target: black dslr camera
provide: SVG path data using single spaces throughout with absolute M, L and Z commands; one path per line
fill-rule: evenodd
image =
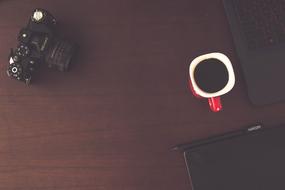
M 28 84 L 30 83 L 33 74 L 41 64 L 47 64 L 50 68 L 55 68 L 60 71 L 64 71 L 68 70 L 71 61 L 76 51 L 77 47 L 74 43 L 60 39 L 58 37 L 56 34 L 56 19 L 47 11 L 43 9 L 36 9 L 29 20 L 28 25 L 24 28 L 22 28 L 18 36 L 19 44 L 15 50 L 11 49 L 11 52 L 9 58 L 9 64 L 7 72 L 8 76 Z

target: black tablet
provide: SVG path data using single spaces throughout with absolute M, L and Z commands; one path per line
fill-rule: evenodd
M 278 127 L 267 129 L 255 130 L 261 127 L 256 127 L 216 137 L 191 144 L 184 149 L 185 160 L 186 162 L 193 190 L 277 190 L 285 189 L 285 127 Z

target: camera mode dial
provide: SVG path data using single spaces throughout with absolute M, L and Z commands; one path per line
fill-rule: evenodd
M 29 55 L 30 51 L 28 47 L 24 45 L 20 45 L 16 50 L 16 55 L 25 57 Z
M 21 65 L 18 63 L 13 63 L 9 65 L 7 73 L 9 76 L 13 76 L 15 78 L 20 79 L 21 74 L 23 73 L 23 69 Z

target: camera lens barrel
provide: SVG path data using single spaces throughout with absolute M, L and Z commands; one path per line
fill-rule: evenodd
M 51 47 L 46 57 L 46 62 L 50 68 L 55 68 L 60 71 L 66 71 L 69 69 L 70 65 L 71 62 L 75 54 L 77 49 L 77 45 L 71 42 L 62 40 L 55 40 L 55 44 Z

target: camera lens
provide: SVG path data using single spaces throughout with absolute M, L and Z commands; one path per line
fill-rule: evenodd
M 54 46 L 51 47 L 46 57 L 46 61 L 49 67 L 55 68 L 59 70 L 60 71 L 64 71 L 68 70 L 71 62 L 72 58 L 76 52 L 77 46 L 73 43 L 66 41 L 60 40 L 55 42 Z

